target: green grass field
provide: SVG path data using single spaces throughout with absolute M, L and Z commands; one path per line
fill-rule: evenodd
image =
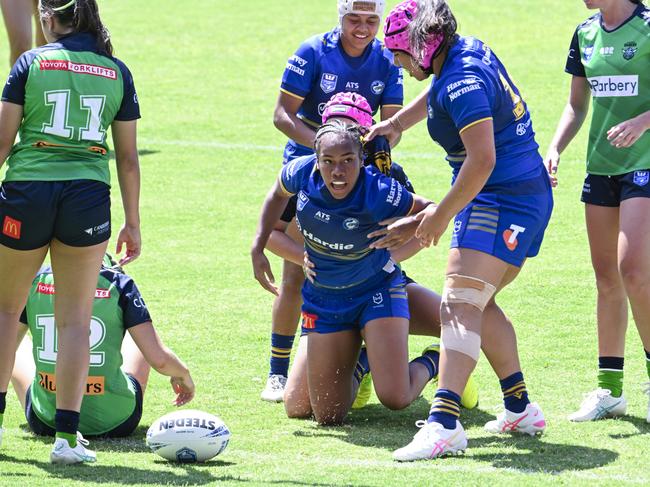
M 529 262 L 518 279 L 499 300 L 516 325 L 525 376 L 532 398 L 542 404 L 549 426 L 542 439 L 494 437 L 481 428 L 501 407 L 500 387 L 485 358 L 480 361 L 476 373 L 481 389 L 480 408 L 463 415 L 470 442 L 466 456 L 425 463 L 397 464 L 391 460 L 391 451 L 407 443 L 415 432 L 414 422 L 426 416 L 432 391 L 404 411 L 390 412 L 373 399 L 367 408 L 353 413 L 342 428 L 320 428 L 312 421 L 287 420 L 282 406 L 259 401 L 268 368 L 271 298 L 253 279 L 248 253 L 261 203 L 279 168 L 285 137 L 272 127 L 272 113 L 286 59 L 306 36 L 332 28 L 337 20 L 335 0 L 197 0 L 193 2 L 102 0 L 102 14 L 113 35 L 116 53 L 133 71 L 141 103 L 140 144 L 143 180 L 142 203 L 143 255 L 127 270 L 136 279 L 165 342 L 190 365 L 198 390 L 191 407 L 220 415 L 233 432 L 231 443 L 223 455 L 203 465 L 183 466 L 167 463 L 150 452 L 143 442 L 146 429 L 156 418 L 172 410 L 169 382 L 152 372 L 141 426 L 129 440 L 92 442 L 100 461 L 93 466 L 59 467 L 49 465 L 50 442 L 30 435 L 17 401 L 10 390 L 0 462 L 0 485 L 201 485 L 219 483 L 234 485 L 426 485 L 649 484 L 650 478 L 647 450 L 650 428 L 645 422 L 647 399 L 640 387 L 647 379 L 642 348 L 632 323 L 629 335 L 626 374 L 629 417 L 592 424 L 570 424 L 565 417 L 596 384 L 595 287 L 589 260 L 580 196 L 586 135 L 584 130 L 563 157 L 555 212 L 540 256 Z M 542 152 L 546 149 L 568 94 L 569 76 L 562 71 L 573 28 L 589 14 L 579 0 L 453 0 L 462 33 L 476 35 L 488 43 L 501 58 L 529 103 Z M 394 153 L 420 193 L 440 200 L 449 182 L 450 170 L 422 126 L 408 132 Z M 441 290 L 448 238 L 437 248 L 425 250 L 404 267 L 420 283 Z M 114 192 L 114 226 L 123 222 L 118 190 Z M 411 79 L 406 81 L 407 100 L 423 88 Z M 427 344 L 427 338 L 411 339 L 413 355 Z M 1 40 L 0 60 L 7 69 L 7 43 Z

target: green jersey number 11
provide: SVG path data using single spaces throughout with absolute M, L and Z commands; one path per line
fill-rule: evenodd
M 89 141 L 103 143 L 106 135 L 106 131 L 101 125 L 101 117 L 105 106 L 106 96 L 102 95 L 79 95 L 79 109 L 86 112 L 86 117 L 85 126 L 81 127 L 75 127 L 70 125 L 70 90 L 54 90 L 44 92 L 45 104 L 52 107 L 52 114 L 49 123 L 44 123 L 42 129 L 43 133 L 70 139 L 75 138 L 75 130 L 78 130 L 77 140 Z M 83 120 L 83 116 L 76 116 L 75 119 Z

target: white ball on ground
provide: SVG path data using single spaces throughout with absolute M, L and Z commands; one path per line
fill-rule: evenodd
M 147 431 L 146 442 L 153 452 L 168 460 L 184 463 L 204 462 L 222 453 L 228 444 L 231 434 L 226 425 L 216 416 L 199 410 L 178 410 L 163 416 L 154 422 Z

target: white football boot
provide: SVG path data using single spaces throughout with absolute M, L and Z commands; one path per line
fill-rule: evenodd
M 393 453 L 393 459 L 402 462 L 428 459 L 432 459 L 444 456 L 462 454 L 467 447 L 467 438 L 463 428 L 460 422 L 456 420 L 456 427 L 452 430 L 446 429 L 441 424 L 436 422 L 428 423 L 425 421 L 419 421 L 415 423 L 420 429 L 415 435 L 412 441 L 404 447 L 397 450 Z
M 650 423 L 650 382 L 648 382 L 644 384 L 644 393 L 648 395 L 648 401 L 649 399 L 646 419 L 647 423 Z M 1 437 L 0 435 L 0 439 L 1 441 Z
M 508 433 L 519 433 L 528 434 L 532 436 L 543 433 L 546 426 L 545 418 L 537 403 L 529 403 L 524 411 L 520 413 L 515 413 L 506 409 L 502 413 L 497 416 L 496 420 L 487 422 L 484 427 L 486 431 L 499 434 Z
M 282 402 L 286 384 L 287 380 L 287 377 L 277 374 L 273 374 L 268 377 L 266 385 L 264 389 L 261 394 L 261 399 L 265 401 L 272 402 Z
M 581 422 L 597 420 L 603 418 L 613 417 L 625 415 L 626 411 L 627 403 L 623 395 L 617 398 L 612 396 L 610 390 L 599 388 L 587 394 L 581 404 L 579 410 L 569 415 L 568 420 L 575 422 Z
M 80 463 L 91 463 L 96 462 L 96 453 L 93 451 L 85 448 L 89 443 L 78 431 L 77 436 L 77 447 L 71 448 L 67 440 L 62 438 L 56 438 L 50 457 L 51 464 L 64 464 L 66 465 Z

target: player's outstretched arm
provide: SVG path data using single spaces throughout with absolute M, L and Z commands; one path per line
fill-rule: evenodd
M 176 395 L 174 402 L 175 406 L 181 406 L 191 401 L 195 394 L 195 387 L 188 368 L 169 348 L 165 346 L 156 331 L 151 322 L 146 322 L 128 329 L 131 336 L 138 347 L 151 367 L 159 373 L 163 375 L 171 377 L 170 381 L 173 389 Z
M 297 265 L 303 266 L 303 257 L 304 247 L 295 241 L 284 232 L 279 230 L 272 230 L 265 248 L 282 259 L 287 260 Z
M 125 216 L 125 223 L 119 233 L 116 248 L 117 254 L 121 253 L 122 247 L 126 247 L 125 256 L 120 259 L 119 264 L 125 265 L 137 258 L 141 252 L 140 220 L 139 211 L 140 181 L 140 170 L 137 146 L 137 135 L 136 121 L 113 121 L 112 130 L 116 159 L 116 165 L 124 210 Z
M 303 103 L 303 99 L 296 97 L 284 92 L 280 92 L 274 112 L 273 120 L 275 127 L 287 136 L 302 145 L 313 148 L 315 135 L 315 131 L 298 118 L 297 113 Z

